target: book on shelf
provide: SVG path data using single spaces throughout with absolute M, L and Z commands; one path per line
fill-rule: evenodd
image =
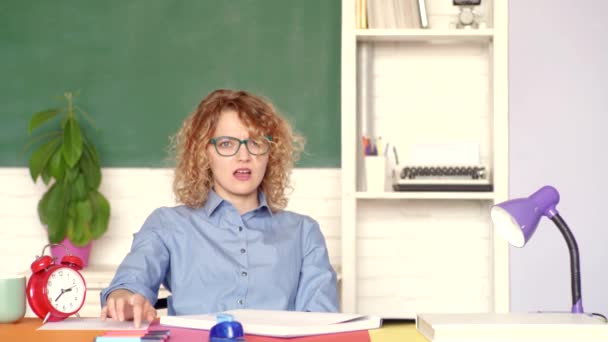
M 362 29 L 366 29 L 368 28 L 367 17 L 367 4 L 368 0 L 361 0 L 362 3 L 361 8 L 361 27 Z
M 356 0 L 356 28 L 359 29 L 366 29 L 368 25 L 367 22 L 367 4 L 368 0 Z
M 445 342 L 462 341 L 472 342 L 491 341 L 496 342 L 509 341 L 562 342 L 581 341 L 590 342 L 608 341 L 608 325 L 603 318 L 586 314 L 554 313 L 472 313 L 461 314 L 452 313 L 448 314 L 417 314 L 416 328 L 424 337 L 433 342 Z
M 424 28 L 429 28 L 428 15 L 426 4 L 426 0 L 417 0 L 418 2 L 418 7 L 419 19 L 420 23 L 419 27 Z
M 359 25 L 360 28 L 400 29 L 407 28 L 424 28 L 428 27 L 428 21 L 425 0 L 357 0 L 357 7 L 359 15 L 358 18 L 363 15 L 367 20 L 364 27 Z
M 382 322 L 380 317 L 355 314 L 331 313 L 261 310 L 241 309 L 221 312 L 225 314 L 231 314 L 236 321 L 241 323 L 246 334 L 279 337 L 294 337 L 329 334 L 381 328 Z M 204 315 L 161 316 L 160 321 L 161 325 L 180 327 L 184 328 L 208 330 L 217 323 L 216 315 L 212 314 Z

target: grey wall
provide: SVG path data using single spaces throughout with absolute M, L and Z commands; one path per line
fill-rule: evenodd
M 561 201 L 557 208 L 575 235 L 581 252 L 583 306 L 586 312 L 608 313 L 608 221 L 605 216 L 608 212 L 608 133 L 608 19 L 608 0 L 510 0 L 509 26 L 510 136 L 510 194 L 512 198 L 526 196 L 545 184 L 555 185 L 561 195 Z M 544 310 L 569 310 L 571 306 L 569 255 L 563 238 L 550 220 L 543 219 L 536 233 L 525 248 L 511 248 L 511 310 L 517 312 Z

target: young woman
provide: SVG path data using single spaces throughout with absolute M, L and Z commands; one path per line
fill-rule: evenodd
M 140 231 L 135 234 L 131 250 L 119 267 L 111 285 L 101 293 L 102 319 L 133 320 L 137 328 L 143 319 L 150 321 L 157 316 L 153 306 L 161 283 L 172 293 L 168 301 L 169 315 L 199 314 L 243 308 L 306 311 L 338 311 L 336 275 L 330 264 L 324 238 L 316 221 L 310 217 L 283 210 L 287 203 L 285 192 L 293 164 L 302 148 L 302 138 L 295 135 L 289 125 L 266 100 L 244 91 L 216 90 L 208 95 L 185 121 L 173 141 L 177 162 L 174 184 L 175 198 L 184 205 L 156 209 L 147 219 Z

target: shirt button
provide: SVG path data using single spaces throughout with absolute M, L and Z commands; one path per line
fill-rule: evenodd
M 243 271 L 242 273 L 241 271 L 241 276 L 246 277 L 247 276 L 247 272 Z
M 242 248 L 241 250 L 240 248 L 240 251 L 243 255 L 246 251 L 246 249 Z
M 243 305 L 244 304 L 244 300 L 243 299 L 239 299 L 238 302 L 239 305 Z
M 242 225 L 241 227 L 240 225 L 238 228 L 239 231 L 242 231 L 243 229 Z

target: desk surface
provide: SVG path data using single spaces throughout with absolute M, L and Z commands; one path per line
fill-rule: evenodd
M 37 318 L 25 318 L 16 323 L 10 324 L 0 324 L 0 341 L 21 341 L 25 342 L 36 341 L 55 342 L 78 341 L 94 342 L 95 337 L 101 334 L 103 331 L 94 331 L 90 330 L 86 331 L 36 331 L 37 328 L 41 326 L 42 320 Z
M 37 318 L 26 318 L 16 323 L 10 324 L 0 324 L 0 341 L 17 341 L 28 342 L 32 341 L 59 342 L 73 341 L 76 342 L 90 342 L 94 341 L 95 337 L 100 335 L 103 331 L 39 331 L 35 330 L 41 325 L 41 320 Z M 375 342 L 426 342 L 427 340 L 416 331 L 414 324 L 410 323 L 395 323 L 392 322 L 383 324 L 383 328 L 369 331 L 369 339 L 366 341 Z M 309 342 L 318 341 L 329 341 L 328 336 L 312 336 L 306 338 L 288 340 L 295 342 L 296 340 Z M 284 339 L 274 338 L 267 338 L 256 336 L 253 338 L 248 338 L 248 342 L 281 341 L 289 341 Z M 180 342 L 178 338 L 173 338 L 168 341 L 175 342 Z

